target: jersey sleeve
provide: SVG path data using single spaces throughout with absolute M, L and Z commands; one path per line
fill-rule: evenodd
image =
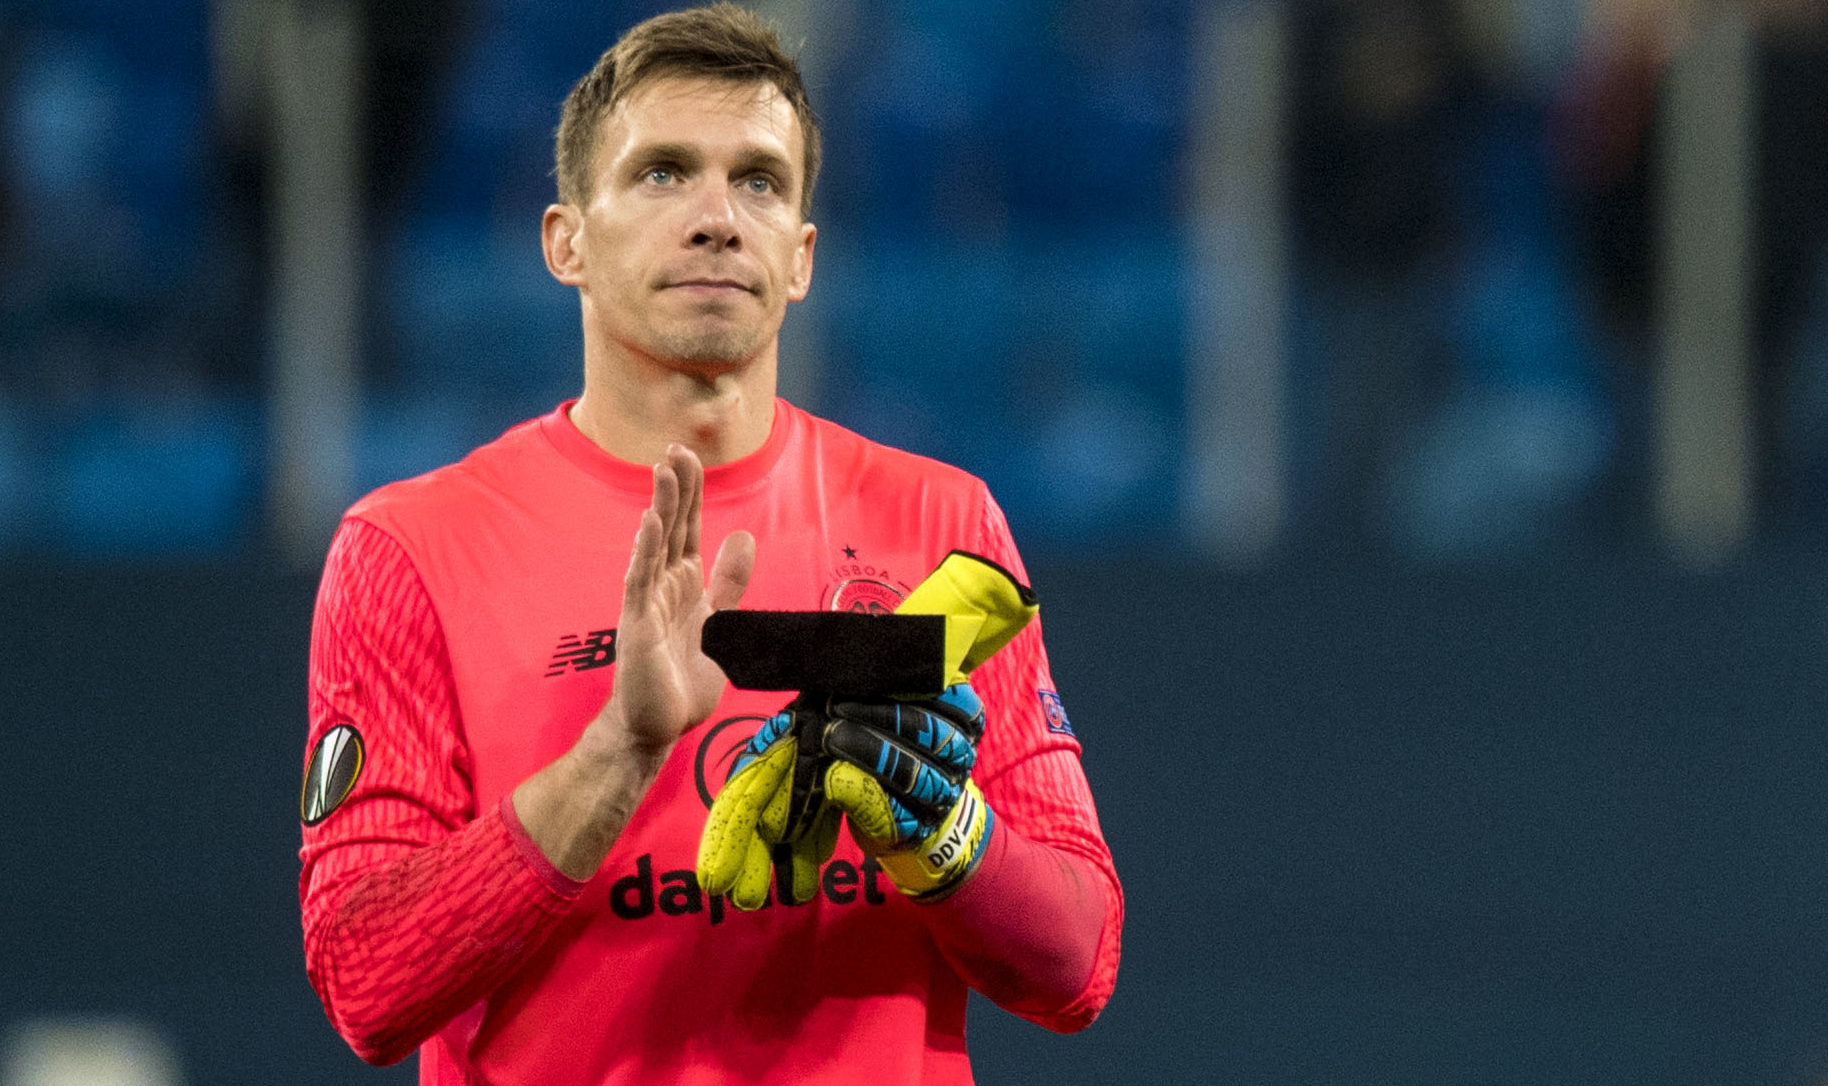
M 365 1060 L 388 1064 L 402 1058 L 505 980 L 558 923 L 583 887 L 556 870 L 525 834 L 508 803 L 478 813 L 469 787 L 469 762 L 444 640 L 434 607 L 407 553 L 386 531 L 360 520 L 345 520 L 332 544 L 314 613 L 309 670 L 309 753 L 301 805 L 303 832 L 300 885 L 307 973 L 335 1027 Z M 340 774 L 329 763 L 328 749 L 337 750 Z
M 1079 757 L 1080 747 L 1050 673 L 1039 619 L 973 673 L 971 681 L 986 706 L 987 728 L 974 775 L 997 819 L 998 829 L 982 867 L 958 894 L 934 906 L 932 925 L 937 943 L 968 983 L 1009 1010 L 1057 1031 L 1073 1031 L 1091 1023 L 1114 990 L 1120 950 L 1123 909 L 1122 891 Z M 1000 508 L 986 490 L 978 552 L 1027 582 L 1027 575 Z

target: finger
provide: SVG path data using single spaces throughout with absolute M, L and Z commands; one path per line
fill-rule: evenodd
M 653 493 L 651 507 L 658 517 L 662 532 L 660 540 L 663 550 L 667 550 L 668 540 L 679 515 L 680 481 L 671 463 L 665 459 L 653 467 Z M 663 554 L 661 559 L 665 560 L 668 556 Z
M 738 607 L 752 575 L 755 557 L 755 540 L 749 532 L 738 530 L 727 536 L 720 547 L 711 571 L 708 592 L 712 608 L 718 610 Z
M 668 524 L 667 555 L 669 562 L 676 561 L 690 553 L 695 554 L 695 542 L 692 550 L 688 552 L 688 540 L 697 538 L 691 524 L 698 513 L 695 504 L 695 492 L 702 489 L 702 469 L 695 455 L 682 445 L 670 445 L 667 451 L 666 462 L 677 483 L 677 497 L 676 516 Z
M 942 711 L 951 710 L 945 714 L 956 720 L 967 724 L 981 720 L 984 710 L 982 701 L 968 681 L 950 685 L 938 698 L 932 700 L 930 704 Z
M 871 855 L 924 839 L 929 835 L 933 819 L 924 820 L 900 801 L 892 797 L 872 775 L 848 763 L 836 762 L 827 769 L 824 783 L 828 802 L 845 812 L 860 846 Z
M 850 720 L 890 734 L 899 734 L 902 730 L 902 719 L 904 715 L 912 716 L 917 711 L 896 701 L 884 699 L 865 702 L 834 700 L 830 707 L 830 714 L 834 717 Z
M 757 837 L 749 839 L 739 872 L 730 891 L 731 902 L 739 909 L 753 911 L 761 908 L 766 901 L 773 870 L 771 849 Z
M 759 846 L 765 864 L 768 850 L 759 830 L 767 808 L 773 804 L 775 796 L 792 791 L 787 785 L 797 750 L 792 742 L 778 744 L 734 773 L 712 804 L 700 843 L 698 870 L 710 893 L 723 893 L 742 880 L 742 870 Z
M 629 569 L 625 577 L 625 598 L 624 609 L 628 611 L 629 601 L 648 591 L 655 582 L 659 574 L 664 535 L 659 515 L 651 508 L 644 511 L 631 550 Z
M 833 731 L 840 724 L 876 733 L 918 752 L 922 758 L 955 775 L 967 773 L 975 766 L 976 750 L 969 736 L 954 722 L 941 715 L 910 704 L 893 701 L 875 702 L 843 702 L 832 705 Z
M 682 481 L 682 505 L 685 516 L 684 526 L 685 532 L 682 550 L 683 557 L 696 558 L 700 553 L 704 476 L 702 464 L 689 448 L 680 447 L 674 466 Z
M 790 889 L 793 904 L 805 904 L 817 896 L 821 871 L 821 861 L 810 851 L 797 842 L 787 850 L 791 875 L 783 889 L 784 894 Z
M 981 734 L 982 709 L 973 696 L 971 705 L 956 701 L 928 698 L 905 700 L 884 698 L 865 701 L 835 701 L 831 712 L 910 737 L 919 729 L 929 727 L 928 718 L 936 718 L 950 725 L 974 740 Z
M 866 771 L 891 798 L 897 799 L 922 817 L 935 818 L 957 801 L 960 785 L 914 750 L 903 746 L 882 733 L 841 720 L 833 720 L 825 731 L 822 746 L 827 755 Z
M 921 706 L 952 721 L 971 743 L 976 743 L 982 738 L 985 728 L 985 715 L 982 701 L 968 682 L 961 682 L 948 687 L 938 698 L 921 702 Z
M 794 894 L 796 903 L 810 901 L 817 891 L 817 882 L 823 866 L 833 855 L 843 811 L 828 804 L 820 811 L 807 831 L 789 844 L 791 850 Z

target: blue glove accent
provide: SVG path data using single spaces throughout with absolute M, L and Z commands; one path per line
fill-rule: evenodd
M 879 844 L 892 849 L 912 848 L 933 834 L 958 802 L 977 758 L 975 744 L 984 731 L 983 704 L 969 684 L 960 682 L 949 687 L 936 698 L 915 701 L 881 700 L 836 702 L 828 707 L 829 720 L 822 731 L 821 750 L 832 758 L 865 771 L 881 788 L 893 832 Z

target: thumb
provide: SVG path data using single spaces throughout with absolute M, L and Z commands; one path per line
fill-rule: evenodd
M 755 556 L 755 540 L 748 531 L 737 530 L 727 536 L 721 545 L 710 572 L 708 591 L 710 605 L 715 610 L 731 609 L 738 605 L 747 587 L 753 571 Z

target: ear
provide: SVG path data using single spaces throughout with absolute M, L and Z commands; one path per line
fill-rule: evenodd
M 542 220 L 542 243 L 545 260 L 551 275 L 561 283 L 579 288 L 585 284 L 581 210 L 571 205 L 555 204 L 545 210 Z
M 804 299 L 809 292 L 813 274 L 814 254 L 817 232 L 816 225 L 804 222 L 801 227 L 801 241 L 795 253 L 794 264 L 787 294 L 788 301 L 798 302 Z

